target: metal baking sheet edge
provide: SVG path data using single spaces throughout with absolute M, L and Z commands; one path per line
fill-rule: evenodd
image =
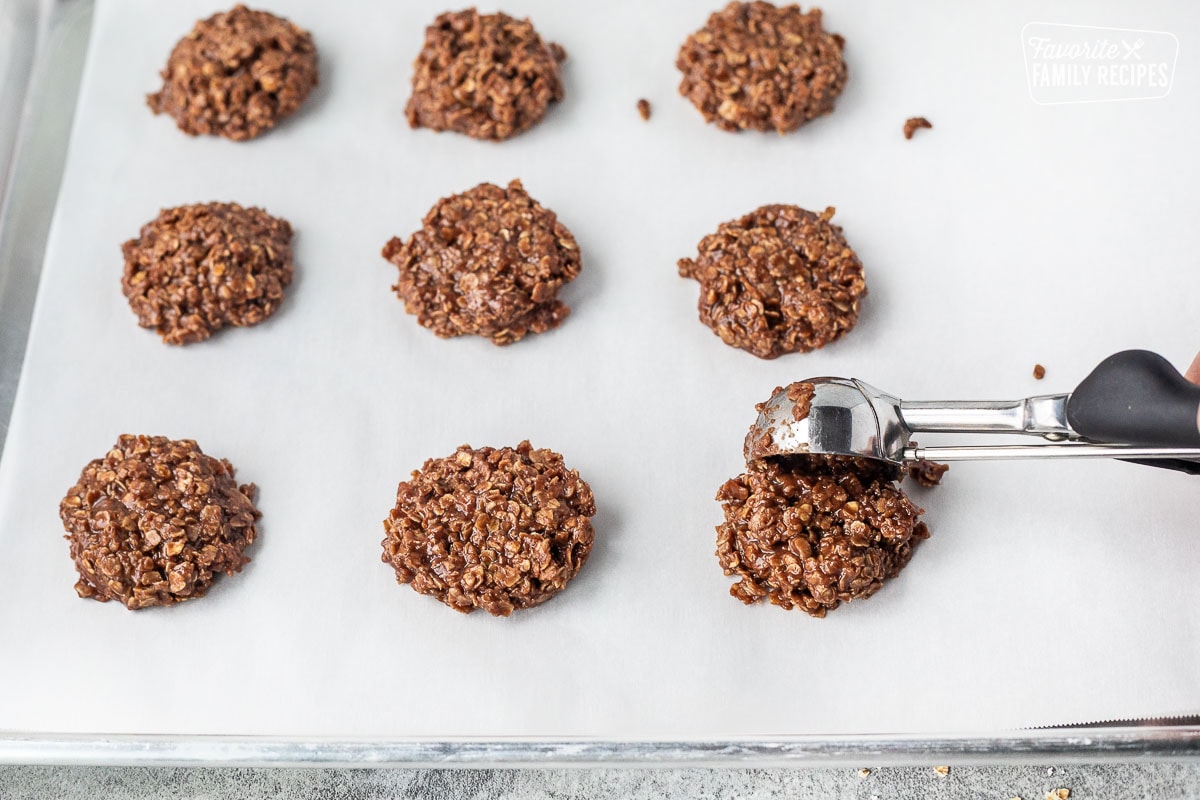
M 957 764 L 1195 759 L 1200 753 L 1200 724 L 1192 717 L 1182 724 L 1160 721 L 1100 726 L 1080 726 L 996 734 L 937 736 L 793 736 L 725 741 L 608 741 L 596 739 L 546 740 L 337 740 L 232 736 L 78 735 L 0 731 L 0 764 L 79 765 L 388 767 L 393 766 L 523 767 L 656 766 L 744 766 Z M 28 84 L 0 87 L 0 101 L 21 109 L 8 178 L 0 196 L 0 451 L 2 455 L 23 358 L 49 228 L 57 198 L 92 19 L 93 0 L 41 0 L 36 14 L 20 16 L 26 35 L 36 42 Z
M 376 741 L 266 738 L 262 737 L 87 736 L 0 734 L 0 764 L 87 765 L 370 767 L 421 766 L 489 767 L 738 766 L 828 766 L 1028 763 L 1032 762 L 1085 763 L 1108 761 L 1195 759 L 1200 753 L 1200 726 L 1029 731 L 998 736 L 979 735 L 924 738 L 913 736 L 802 736 L 726 741 L 694 741 L 510 740 Z
M 26 86 L 0 86 L 0 100 L 5 108 L 19 108 L 19 120 L 6 184 L 0 184 L 0 452 L 2 456 L 26 347 L 28 333 L 50 225 L 58 195 L 92 19 L 93 3 L 89 0 L 36 0 L 19 4 L 14 20 L 25 29 L 16 31 L 13 38 L 32 48 L 33 61 Z

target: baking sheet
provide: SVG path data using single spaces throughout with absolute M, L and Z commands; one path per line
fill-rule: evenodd
M 872 599 L 818 619 L 733 602 L 712 553 L 716 486 L 740 469 L 740 439 L 759 401 L 778 383 L 814 374 L 856 375 L 908 398 L 1015 395 L 1067 389 L 1109 351 L 1148 346 L 1182 364 L 1195 348 L 1190 188 L 1197 175 L 1184 133 L 1196 118 L 1187 48 L 1198 25 L 1195 13 L 1169 7 L 1063 6 L 1060 21 L 1172 30 L 1182 43 L 1174 93 L 1153 103 L 1040 108 L 1028 98 L 1018 32 L 1044 15 L 1033 6 L 983 10 L 941 5 L 916 18 L 885 6 L 827 4 L 828 27 L 847 35 L 852 80 L 835 114 L 790 137 L 722 134 L 674 95 L 673 51 L 710 9 L 698 4 L 592 7 L 509 5 L 567 48 L 567 101 L 534 130 L 502 146 L 407 129 L 401 118 L 410 61 L 436 5 L 366 3 L 336 12 L 311 2 L 275 6 L 317 34 L 323 86 L 294 122 L 251 144 L 188 139 L 139 105 L 174 40 L 210 5 L 101 2 L 18 403 L 0 472 L 0 637 L 0 729 L 33 731 L 361 736 L 560 736 L 720 738 L 797 733 L 965 731 L 1197 711 L 1194 483 L 1182 476 L 1119 464 L 957 465 L 941 490 L 919 496 L 935 532 L 900 578 Z M 501 446 L 526 438 L 561 451 L 594 487 L 600 506 L 593 560 L 562 597 L 511 620 L 460 616 L 395 584 L 377 549 L 397 480 L 463 441 Z M 262 536 L 247 570 L 197 602 L 141 614 L 78 600 L 55 509 L 80 468 L 126 430 L 192 437 L 261 486 Z M 408 234 L 437 196 L 517 176 L 575 232 L 584 255 L 584 274 L 565 294 L 576 311 L 563 329 L 501 350 L 479 340 L 439 341 L 403 314 L 378 249 L 391 234 Z M 839 206 L 838 220 L 867 265 L 871 294 L 858 330 L 825 352 L 764 362 L 724 346 L 695 320 L 695 285 L 676 278 L 673 263 L 719 222 L 776 201 Z M 263 326 L 178 350 L 136 327 L 119 291 L 119 244 L 163 206 L 212 199 L 261 204 L 297 227 L 298 278 L 280 315 Z M 899 124 L 922 113 L 938 126 L 905 143 Z M 643 124 L 632 105 L 642 95 L 655 103 L 655 118 Z M 1048 365 L 1046 382 L 1029 378 L 1033 360 Z

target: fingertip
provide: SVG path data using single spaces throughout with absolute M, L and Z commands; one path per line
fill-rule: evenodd
M 1194 383 L 1200 384 L 1200 353 L 1198 353 L 1185 373 L 1185 378 Z

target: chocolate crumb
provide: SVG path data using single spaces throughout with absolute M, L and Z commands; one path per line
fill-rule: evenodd
M 871 770 L 867 768 L 861 768 L 858 772 L 860 776 L 865 778 L 871 774 Z
M 559 65 L 567 56 L 560 45 L 545 43 L 528 19 L 518 20 L 503 13 L 481 14 L 475 8 L 442 14 L 426 29 L 424 45 L 414 65 L 411 96 L 405 111 L 410 126 L 459 132 L 478 139 L 503 141 L 528 129 L 541 120 L 551 103 L 563 100 L 564 92 Z
M 650 102 L 644 98 L 638 100 L 636 105 L 639 114 L 643 120 L 648 121 L 651 116 L 652 108 Z
M 225 326 L 249 327 L 261 323 L 276 311 L 293 276 L 290 224 L 258 208 L 245 208 L 233 203 L 204 203 L 166 209 L 141 229 L 139 237 L 123 243 L 124 269 L 121 288 L 142 327 L 156 329 L 165 343 L 178 345 L 204 341 Z
M 926 487 L 932 487 L 940 485 L 943 476 L 949 469 L 949 465 L 924 459 L 920 459 L 915 461 L 906 463 L 905 468 L 907 476 L 912 477 L 920 485 Z
M 488 183 L 438 201 L 407 242 L 395 237 L 384 246 L 382 255 L 399 269 L 399 280 L 393 289 L 422 326 L 445 338 L 468 334 L 483 336 L 499 346 L 517 342 L 529 333 L 542 333 L 560 326 L 571 310 L 556 297 L 561 288 L 581 273 L 581 255 L 572 233 L 550 211 L 531 198 L 517 179 L 504 188 Z
M 261 515 L 252 502 L 257 491 L 254 484 L 237 485 L 231 462 L 206 456 L 194 441 L 122 434 L 105 457 L 91 461 L 60 503 L 60 514 L 79 577 L 75 587 L 78 596 L 103 602 L 116 599 L 132 610 L 175 603 L 204 596 L 220 571 L 233 576 L 250 560 L 243 552 L 256 539 L 256 522 Z
M 844 38 L 824 31 L 821 10 L 815 7 L 804 13 L 797 4 L 778 7 L 761 0 L 754 2 L 733 2 L 709 16 L 705 26 L 688 37 L 679 51 L 676 66 L 684 74 L 679 89 L 708 120 L 727 132 L 752 129 L 782 133 L 793 131 L 808 121 L 831 112 L 846 82 L 847 68 L 843 58 Z
M 786 392 L 787 399 L 794 403 L 792 414 L 794 421 L 801 421 L 808 417 L 811 407 L 811 401 L 815 394 L 815 385 L 808 382 L 795 382 L 788 386 Z
M 769 399 L 755 404 L 755 411 L 761 414 L 765 410 L 769 404 Z M 773 397 L 783 391 L 783 387 L 776 386 L 769 397 Z
M 769 205 L 718 226 L 718 230 L 699 241 L 697 258 L 678 260 L 679 275 L 700 282 L 699 316 L 726 344 L 743 349 L 763 359 L 773 359 L 783 354 L 816 350 L 844 336 L 857 323 L 861 301 L 867 292 L 862 263 L 849 246 L 840 227 L 831 223 L 836 209 L 829 207 L 819 215 L 793 205 Z
M 924 117 L 914 117 L 907 120 L 904 124 L 903 132 L 906 139 L 911 140 L 916 130 L 920 128 L 925 128 L 930 129 L 934 126 Z
M 771 454 L 774 441 L 775 428 L 773 426 L 754 439 L 749 434 L 744 442 L 743 451 L 744 457 L 748 462 L 760 457 L 765 457 Z
M 190 135 L 213 134 L 239 141 L 256 137 L 296 111 L 318 83 L 317 52 L 311 35 L 285 19 L 264 11 L 255 11 L 240 5 L 196 23 L 192 31 L 177 43 L 161 73 L 163 88 L 147 97 L 147 103 L 154 113 L 165 113 L 174 118 L 179 129 Z
M 1046 371 L 1044 366 L 1040 364 L 1035 364 L 1032 372 L 1033 376 L 1036 380 L 1041 380 L 1044 378 Z
M 398 487 L 396 505 L 384 521 L 383 560 L 394 568 L 398 582 L 466 614 L 480 607 L 495 616 L 507 616 L 515 610 L 537 606 L 562 590 L 584 565 L 591 550 L 594 536 L 590 519 L 597 511 L 589 485 L 564 465 L 561 454 L 533 447 L 525 440 L 515 449 L 461 446 L 449 457 L 429 460 Z

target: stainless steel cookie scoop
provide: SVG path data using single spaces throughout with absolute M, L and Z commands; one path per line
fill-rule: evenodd
M 760 409 L 760 415 L 745 440 L 746 459 L 792 454 L 830 454 L 873 458 L 898 465 L 921 459 L 944 461 L 1026 458 L 1110 457 L 1200 474 L 1200 418 L 1200 387 L 1187 381 L 1161 355 L 1133 349 L 1108 357 L 1071 393 L 1039 396 L 1010 401 L 964 401 L 916 402 L 900 400 L 856 379 L 826 377 L 809 379 L 776 391 Z M 916 432 L 972 434 L 1018 433 L 1037 436 L 1050 441 L 1026 445 L 967 444 L 924 448 L 909 442 Z

